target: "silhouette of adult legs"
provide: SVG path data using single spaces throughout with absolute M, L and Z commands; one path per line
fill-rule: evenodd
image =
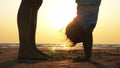
M 37 22 L 37 14 L 38 10 L 42 3 L 42 0 L 22 0 L 18 13 L 17 21 L 18 21 L 19 38 L 20 42 L 20 46 L 18 55 L 18 59 L 42 59 L 40 60 L 44 59 L 47 59 L 48 57 L 48 56 L 37 49 L 35 41 L 36 26 Z

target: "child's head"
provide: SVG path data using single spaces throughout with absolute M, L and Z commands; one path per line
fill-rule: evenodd
M 84 37 L 84 30 L 83 29 L 77 21 L 73 20 L 71 23 L 70 22 L 66 28 L 66 33 L 65 33 L 67 37 L 67 39 L 69 39 L 73 44 L 74 45 L 77 43 L 82 42 Z

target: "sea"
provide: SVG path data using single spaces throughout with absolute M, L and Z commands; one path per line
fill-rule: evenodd
M 93 49 L 120 49 L 120 44 L 93 44 Z M 69 47 L 64 44 L 37 44 L 37 47 L 40 48 L 50 48 L 61 49 L 65 49 Z M 0 43 L 0 48 L 19 48 L 19 44 L 13 43 Z M 74 48 L 82 49 L 83 47 L 83 45 L 81 44 L 76 44 L 78 45 L 74 46 Z

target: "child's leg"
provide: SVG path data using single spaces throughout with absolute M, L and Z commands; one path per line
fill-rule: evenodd
M 85 55 L 85 60 L 88 60 L 89 61 L 91 57 L 92 48 L 93 42 L 93 37 L 92 33 L 94 26 L 95 25 L 90 25 L 86 31 L 85 34 L 83 43 L 84 49 L 84 55 L 85 53 L 84 57 Z

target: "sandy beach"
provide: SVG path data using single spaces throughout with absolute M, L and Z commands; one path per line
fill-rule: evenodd
M 92 55 L 92 59 L 91 57 L 92 61 L 90 62 L 73 62 L 73 58 L 74 58 L 79 55 L 82 56 L 83 56 L 83 49 L 79 49 L 65 50 L 56 50 L 52 51 L 45 49 L 39 49 L 41 50 L 45 53 L 52 56 L 54 58 L 44 61 L 38 61 L 32 60 L 34 61 L 29 60 L 25 61 L 23 59 L 23 62 L 18 62 L 18 60 L 16 60 L 18 53 L 18 48 L 0 48 L 0 68 L 120 68 L 120 49 L 93 49 Z

